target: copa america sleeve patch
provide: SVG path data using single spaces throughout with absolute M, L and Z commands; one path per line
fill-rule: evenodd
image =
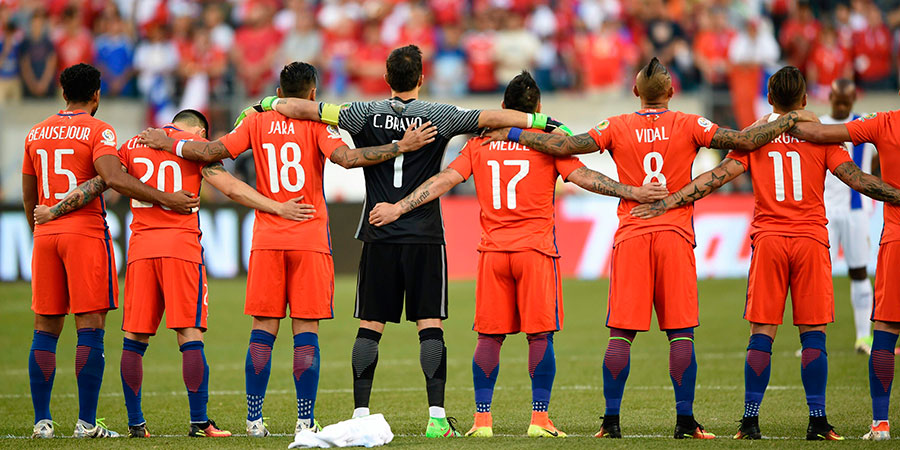
M 339 130 L 336 126 L 332 125 L 329 125 L 325 128 L 329 135 L 328 137 L 331 139 L 341 139 L 340 131 Z
M 697 121 L 699 126 L 703 128 L 705 132 L 709 132 L 711 129 L 713 125 L 713 123 L 709 120 L 704 117 L 700 116 Z
M 102 138 L 101 143 L 108 146 L 116 147 L 116 137 L 114 131 L 111 129 L 105 129 L 101 134 Z
M 876 118 L 877 114 L 876 112 L 872 112 L 862 116 L 858 119 L 856 120 L 863 121 Z
M 604 130 L 608 128 L 610 124 L 609 120 L 604 120 L 594 127 L 594 130 L 600 133 Z

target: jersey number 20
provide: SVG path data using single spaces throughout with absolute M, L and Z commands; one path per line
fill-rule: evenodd
M 511 178 L 506 188 L 507 200 L 507 208 L 511 210 L 515 210 L 517 205 L 516 194 L 516 185 L 528 174 L 530 162 L 527 160 L 506 160 L 502 162 L 504 166 L 519 166 L 519 172 Z M 487 163 L 491 170 L 492 194 L 492 202 L 494 210 L 498 210 L 502 208 L 501 201 L 500 174 L 500 162 L 495 160 L 488 160 Z
M 172 168 L 172 180 L 173 190 L 170 192 L 177 192 L 182 190 L 182 175 L 180 167 L 175 161 L 167 160 L 160 163 L 157 173 L 156 186 L 158 190 L 165 192 L 165 178 L 167 168 Z M 156 168 L 152 160 L 142 157 L 135 157 L 132 162 L 145 165 L 147 169 L 145 173 L 139 179 L 143 184 L 151 179 Z M 155 205 L 134 199 L 132 199 L 131 204 L 133 208 L 149 208 Z M 168 210 L 170 209 L 162 205 L 163 209 Z

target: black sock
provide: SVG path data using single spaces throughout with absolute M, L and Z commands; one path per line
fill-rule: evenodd
M 419 331 L 420 347 L 420 363 L 426 379 L 426 387 L 429 406 L 444 407 L 444 396 L 446 380 L 446 348 L 444 344 L 443 331 L 441 328 L 427 328 Z
M 378 347 L 382 334 L 373 330 L 365 328 L 359 328 L 352 352 L 353 389 L 355 408 L 368 407 L 373 382 L 374 374 L 378 358 Z

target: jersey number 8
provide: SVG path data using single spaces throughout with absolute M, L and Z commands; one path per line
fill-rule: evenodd
M 666 178 L 664 174 L 662 174 L 663 161 L 663 156 L 658 152 L 651 152 L 646 154 L 643 160 L 643 167 L 646 176 L 643 180 L 642 184 L 646 184 L 657 180 L 661 185 L 666 185 Z
M 301 150 L 298 144 L 294 142 L 285 142 L 277 153 L 281 163 L 280 170 L 277 165 L 275 145 L 270 143 L 263 143 L 262 146 L 266 154 L 271 194 L 279 193 L 282 187 L 289 192 L 299 192 L 303 187 L 305 183 L 305 172 L 301 163 Z M 295 172 L 294 176 L 295 182 L 291 182 L 290 172 L 293 170 Z

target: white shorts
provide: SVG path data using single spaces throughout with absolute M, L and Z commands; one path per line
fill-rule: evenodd
M 827 227 L 829 235 L 831 258 L 833 262 L 837 260 L 839 247 L 843 249 L 844 258 L 849 269 L 865 268 L 869 262 L 870 250 L 869 223 L 870 213 L 862 210 L 852 210 L 848 213 L 837 214 L 828 217 L 828 223 Z

